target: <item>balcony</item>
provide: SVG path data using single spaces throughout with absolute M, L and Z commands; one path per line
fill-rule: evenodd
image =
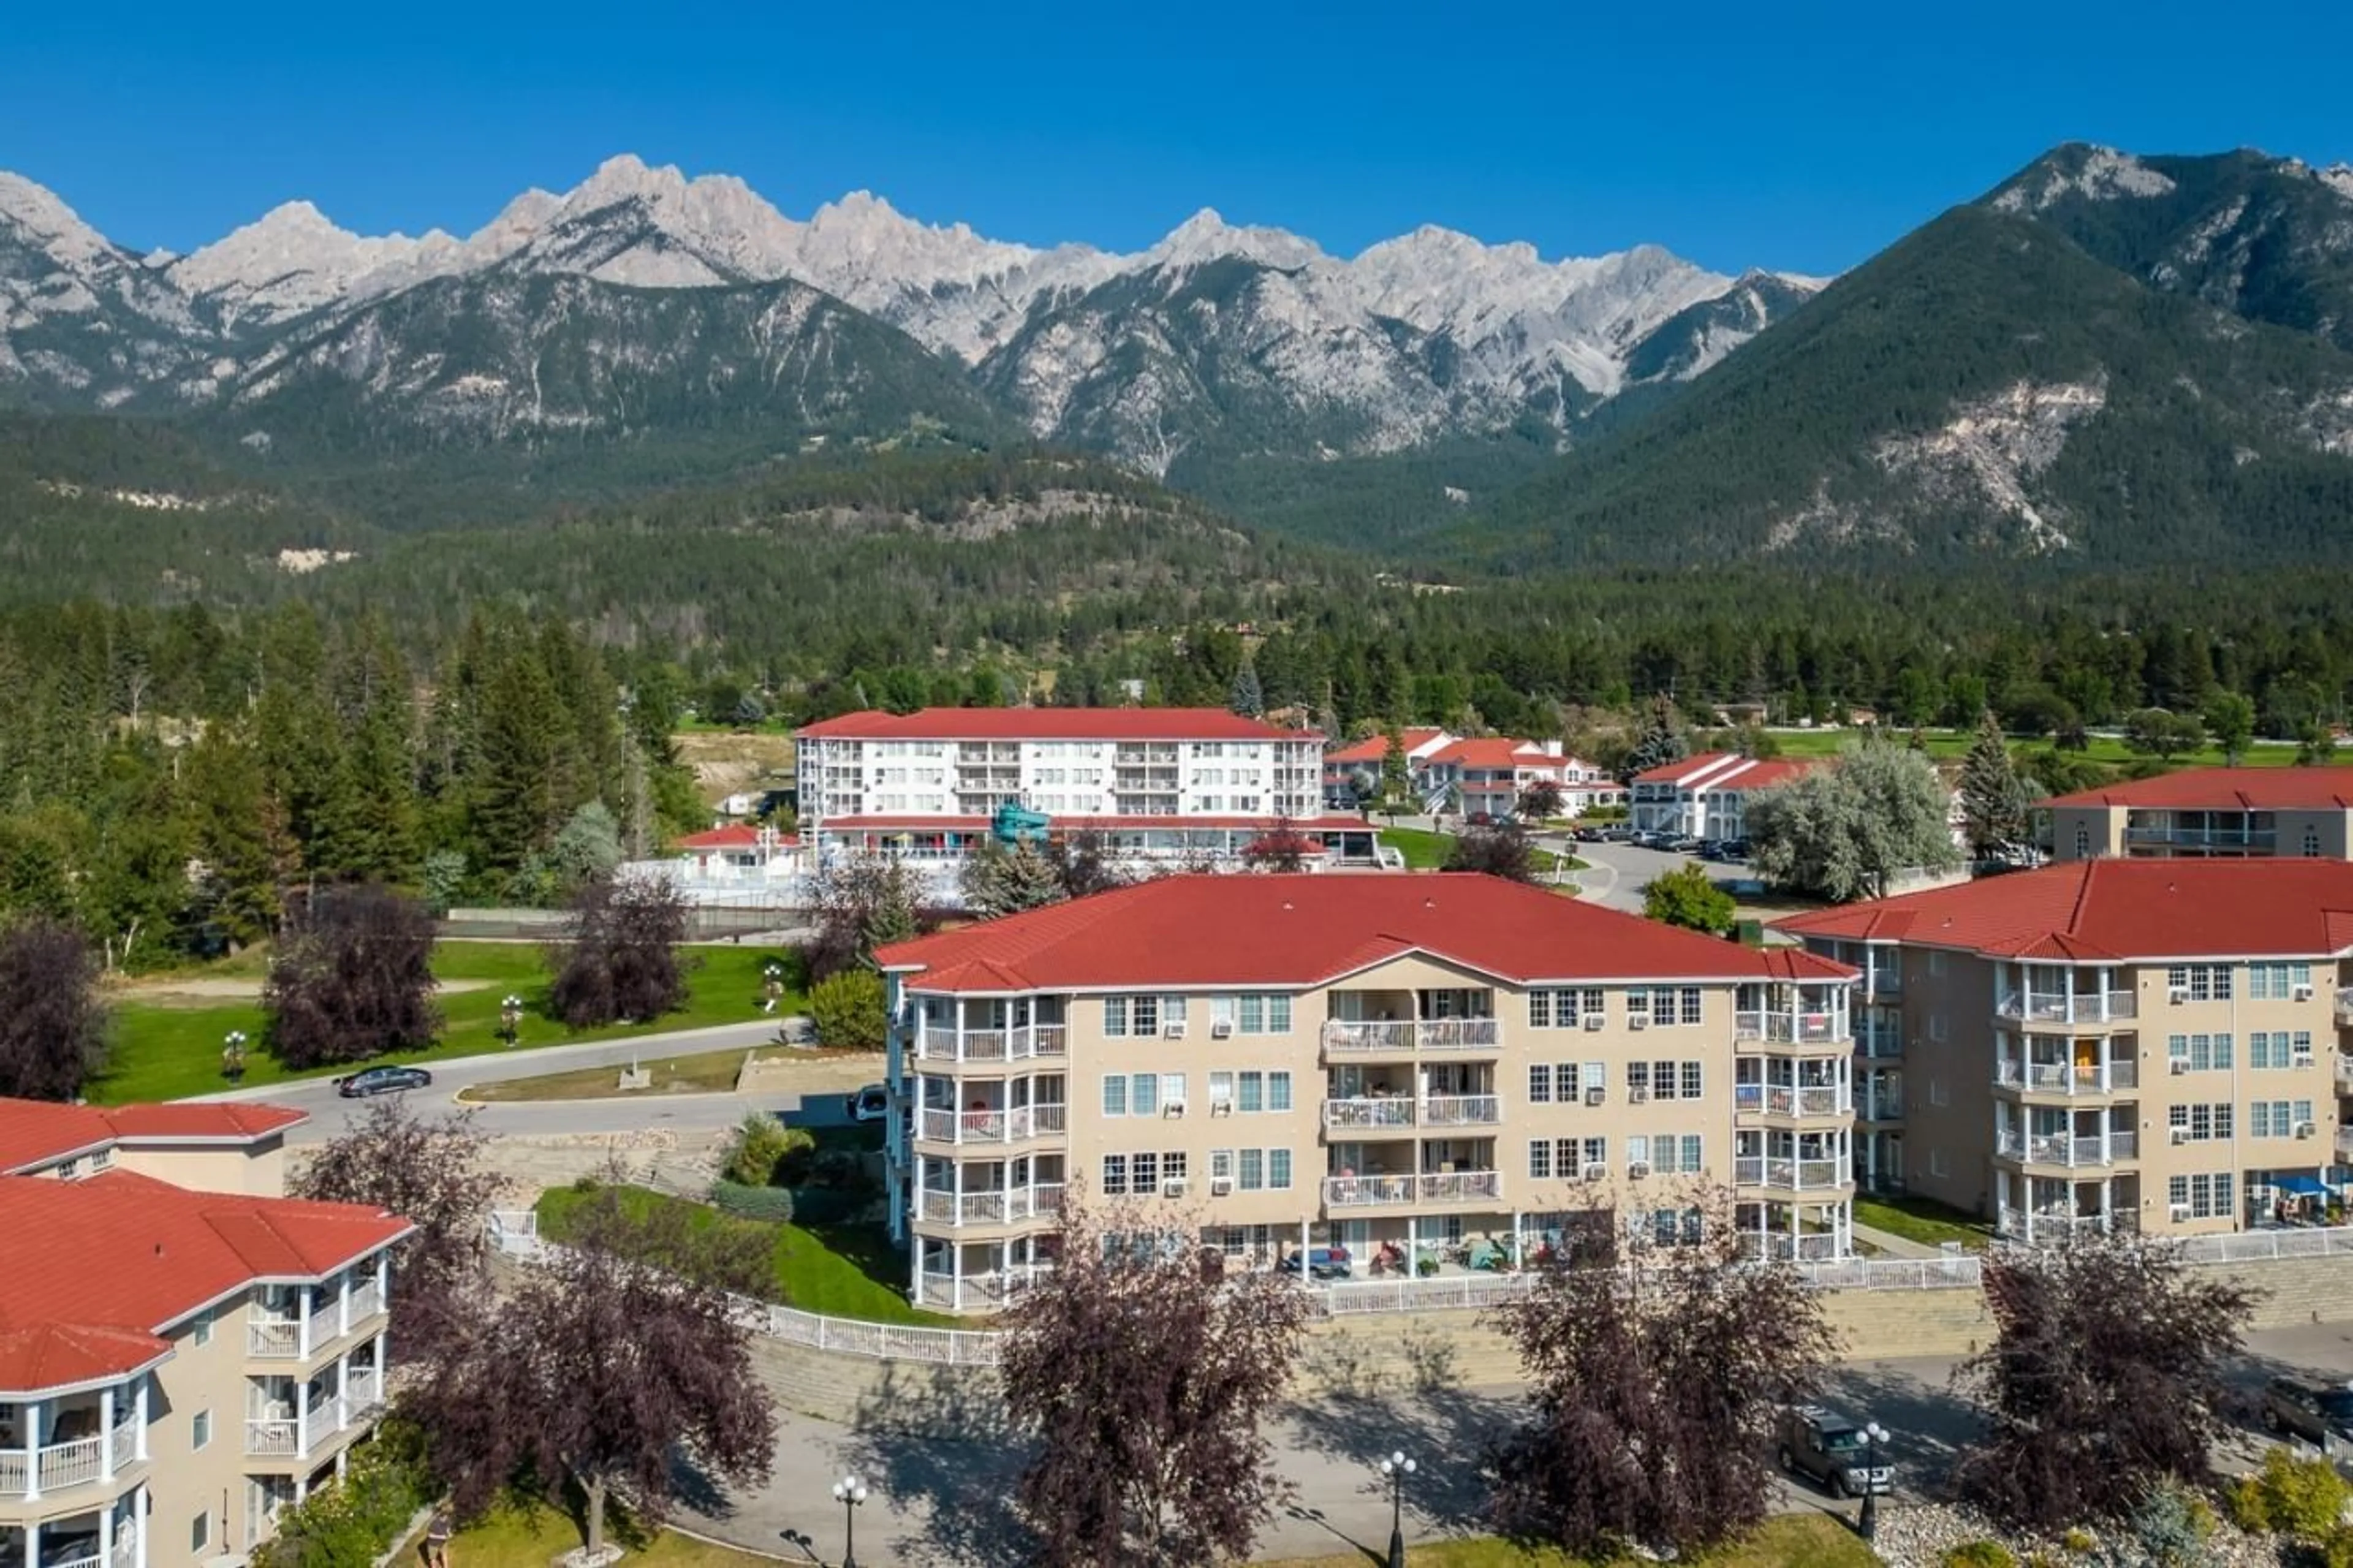
M 2021 1134 L 2013 1129 L 1998 1134 L 1996 1157 L 2026 1163 L 2073 1168 L 2098 1168 L 2137 1158 L 2137 1131 L 2114 1130 L 2106 1134 L 2046 1133 Z
M 1905 1111 L 1901 1095 L 1892 1091 L 1873 1091 L 1866 1089 L 1855 1097 L 1855 1120 L 1866 1122 L 1899 1121 L 1905 1119 Z
M 920 1113 L 916 1135 L 923 1142 L 964 1145 L 1000 1145 L 1062 1134 L 1066 1125 L 1066 1105 L 1046 1104 L 997 1110 L 925 1108 Z
M 1858 1055 L 1870 1058 L 1889 1059 L 1899 1058 L 1903 1052 L 1901 1024 L 1894 1019 L 1882 1020 L 1866 1017 L 1855 1026 L 1854 1039 Z
M 1417 1103 L 1412 1098 L 1398 1096 L 1327 1100 L 1324 1103 L 1324 1123 L 1327 1128 L 1354 1131 L 1410 1130 L 1416 1123 Z
M 120 1419 L 111 1434 L 96 1435 L 43 1447 L 32 1453 L 30 1466 L 22 1447 L 0 1451 L 0 1500 L 21 1500 L 36 1494 L 44 1497 L 70 1489 L 102 1482 L 137 1461 L 138 1427 L 135 1419 Z M 37 1477 L 37 1487 L 26 1484 Z
M 1321 1036 L 1325 1051 L 1335 1053 L 1408 1053 L 1415 1051 L 1494 1051 L 1499 1046 L 1499 1022 L 1493 1018 L 1452 1018 L 1415 1021 L 1398 1020 L 1356 1022 L 1331 1020 L 1324 1024 Z
M 1836 1085 L 1799 1086 L 1759 1084 L 1736 1084 L 1735 1089 L 1736 1113 L 1787 1119 L 1810 1118 L 1849 1118 L 1852 1112 L 1852 1096 L 1848 1087 Z
M 1419 1174 L 1405 1173 L 1333 1177 L 1324 1180 L 1324 1203 L 1328 1208 L 1350 1208 L 1501 1200 L 1501 1173 L 1495 1170 Z
M 926 1023 L 916 1030 L 912 1052 L 917 1060 L 938 1062 L 992 1063 L 1040 1058 L 1060 1059 L 1067 1054 L 1067 1026 L 1059 1023 L 1046 1023 L 1006 1028 L 957 1029 Z
M 2190 849 L 2265 855 L 2273 853 L 2276 844 L 2276 830 L 2239 827 L 2200 828 L 2126 826 L 2123 837 L 2128 851 L 2134 848 Z
M 2335 1146 L 2339 1163 L 2353 1163 L 2353 1127 L 2340 1126 L 2336 1134 Z
M 2073 1026 L 2133 1021 L 2137 1016 L 2137 994 L 2129 990 L 2081 993 L 2015 991 L 1998 996 L 1995 1006 L 1996 1017 L 2031 1028 L 2046 1026 Z
M 2093 1236 L 2109 1232 L 2129 1234 L 2138 1230 L 2138 1215 L 2128 1208 L 2090 1214 L 2069 1209 L 2021 1209 L 2004 1205 L 1998 1208 L 1997 1233 L 2007 1239 L 2042 1244 L 2061 1242 L 2080 1236 Z
M 1836 1158 L 1795 1158 L 1781 1156 L 1739 1156 L 1735 1159 L 1735 1186 L 1788 1192 L 1833 1191 L 1852 1186 L 1852 1172 L 1844 1168 L 1845 1163 Z
M 1052 1272 L 1050 1264 L 1028 1264 L 976 1273 L 959 1275 L 927 1269 L 922 1274 L 920 1290 L 923 1306 L 951 1310 L 984 1307 L 1001 1307 Z
M 1492 1095 L 1430 1096 L 1423 1101 L 1423 1125 L 1433 1128 L 1494 1125 L 1501 1121 L 1499 1098 Z
M 2119 1058 L 2099 1064 L 2078 1064 L 2064 1062 L 2029 1062 L 2007 1058 L 1997 1062 L 1993 1080 L 1996 1087 L 2036 1097 L 2097 1098 L 2137 1089 L 2137 1059 Z
M 925 1187 L 918 1193 L 918 1215 L 923 1222 L 957 1226 L 1009 1224 L 1060 1214 L 1065 1184 L 1058 1182 L 1021 1187 L 969 1192 L 961 1194 Z
M 250 1358 L 298 1360 L 302 1357 L 301 1321 L 294 1317 L 263 1313 L 257 1311 L 248 1321 L 248 1353 Z
M 1847 1016 L 1834 1012 L 1791 1012 L 1778 1010 L 1750 1010 L 1735 1013 L 1736 1040 L 1742 1043 L 1761 1042 L 1769 1044 L 1831 1045 L 1842 1044 L 1850 1038 Z

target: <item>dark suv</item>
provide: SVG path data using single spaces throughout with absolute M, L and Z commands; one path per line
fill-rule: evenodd
M 2330 1439 L 2353 1443 L 2353 1385 L 2323 1384 L 2294 1377 L 2276 1377 L 2270 1380 L 2264 1390 L 2263 1416 L 2265 1426 L 2274 1434 L 2296 1436 L 2325 1448 Z
M 1873 1466 L 1862 1427 L 1818 1406 L 1798 1406 L 1783 1411 L 1778 1460 L 1784 1472 L 1807 1476 L 1835 1497 L 1858 1496 L 1869 1491 L 1885 1495 L 1893 1490 L 1893 1465 L 1886 1463 L 1883 1448 L 1878 1465 Z

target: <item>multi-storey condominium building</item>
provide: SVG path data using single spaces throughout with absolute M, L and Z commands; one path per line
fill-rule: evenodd
M 1561 786 L 1563 813 L 1570 815 L 1623 801 L 1625 791 L 1614 777 L 1598 766 L 1566 754 L 1560 741 L 1541 742 L 1506 738 L 1461 738 L 1439 729 L 1405 730 L 1400 736 L 1415 795 L 1428 808 L 1469 816 L 1512 816 L 1524 788 L 1541 781 Z M 1324 753 L 1323 779 L 1328 803 L 1353 805 L 1358 779 L 1377 774 L 1387 754 L 1388 738 L 1377 735 Z
M 2198 768 L 2055 797 L 2039 804 L 2050 815 L 2053 858 L 2063 861 L 2105 857 L 2168 858 L 2288 857 L 2353 859 L 2353 767 L 2271 768 Z
M 367 1206 L 286 1200 L 281 1192 L 283 1133 L 302 1113 L 259 1105 L 181 1104 L 107 1109 L 0 1100 L 0 1561 L 27 1568 L 136 1568 L 242 1557 L 272 1531 L 278 1511 L 342 1468 L 350 1447 L 374 1430 L 385 1393 L 386 1249 L 411 1229 L 407 1222 Z
M 1812 764 L 1800 761 L 1757 760 L 1735 753 L 1703 752 L 1636 774 L 1630 789 L 1630 817 L 1635 829 L 1708 839 L 1731 839 L 1745 835 L 1745 803 L 1750 792 L 1789 782 Z
M 1537 1247 L 1609 1211 L 1678 1236 L 1698 1222 L 1695 1192 L 1730 1188 L 1739 1232 L 1757 1251 L 1822 1258 L 1848 1253 L 1852 1196 L 1849 969 L 1795 949 L 1754 950 L 1481 875 L 1175 877 L 892 946 L 879 954 L 891 987 L 894 1230 L 910 1247 L 915 1298 L 945 1310 L 988 1310 L 1050 1260 L 1067 1184 L 1193 1227 L 1232 1258 L 1263 1265 L 1299 1250 L 1345 1247 L 1360 1273 L 1385 1250 L 1403 1261 L 1451 1249 Z
M 801 829 L 821 859 L 870 849 L 920 860 L 962 860 L 988 836 L 995 813 L 1008 804 L 1043 816 L 1057 829 L 1097 832 L 1117 855 L 1139 858 L 1231 858 L 1282 819 L 1317 838 L 1332 858 L 1373 861 L 1375 830 L 1361 818 L 1320 816 L 1320 737 L 1211 709 L 933 709 L 904 715 L 866 710 L 813 723 L 797 731 Z
M 2341 991 L 2353 945 L 2353 864 L 2295 859 L 2091 859 L 1790 918 L 1778 923 L 1817 953 L 1862 970 L 1864 1008 L 1857 1028 L 1857 1172 L 1865 1184 L 1896 1185 L 1981 1214 L 2021 1240 L 2042 1239 L 2084 1226 L 2183 1233 L 2231 1231 L 2309 1215 L 2343 1189 L 2348 1150 L 2339 1097 L 2353 1090 L 2339 1029 L 2353 1024 L 2353 997 Z

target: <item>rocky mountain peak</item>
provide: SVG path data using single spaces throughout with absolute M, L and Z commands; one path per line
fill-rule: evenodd
M 63 264 L 87 263 L 113 254 L 116 247 L 52 192 L 26 178 L 0 171 L 0 221 L 21 231 L 27 240 Z
M 1214 208 L 1204 206 L 1137 258 L 1145 266 L 1184 268 L 1234 257 L 1277 268 L 1296 268 L 1324 259 L 1323 251 L 1312 242 L 1276 227 L 1230 226 Z

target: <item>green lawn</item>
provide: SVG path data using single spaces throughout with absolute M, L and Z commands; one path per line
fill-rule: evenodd
M 1400 851 L 1408 868 L 1413 869 L 1435 869 L 1443 865 L 1454 843 L 1453 836 L 1421 829 L 1383 826 L 1380 831 L 1380 841 Z
M 775 1258 L 777 1300 L 810 1312 L 887 1323 L 967 1326 L 949 1318 L 913 1308 L 904 1295 L 907 1257 L 875 1226 L 841 1226 L 810 1229 L 797 1225 L 740 1221 L 776 1232 Z M 561 1239 L 565 1216 L 587 1196 L 566 1188 L 543 1193 L 536 1206 L 546 1235 Z M 690 1203 L 644 1189 L 630 1188 L 629 1202 L 643 1205 Z M 703 1204 L 691 1204 L 700 1224 L 717 1220 L 719 1212 Z
M 574 1032 L 547 1014 L 550 976 L 538 943 L 451 942 L 438 945 L 432 963 L 442 981 L 477 982 L 476 988 L 442 994 L 442 1037 L 429 1048 L 384 1058 L 386 1061 L 419 1062 L 498 1051 L 505 1045 L 498 1035 L 500 1003 L 510 991 L 526 999 L 517 1049 L 523 1049 L 756 1019 L 760 1015 L 764 963 L 786 956 L 775 949 L 702 945 L 683 950 L 691 969 L 688 1005 L 653 1024 Z M 249 1037 L 243 1086 L 253 1086 L 351 1070 L 346 1066 L 294 1074 L 280 1068 L 261 1047 L 265 1025 L 259 1001 L 237 999 L 216 1001 L 158 997 L 133 991 L 115 1006 L 112 1050 L 108 1072 L 91 1086 L 91 1098 L 104 1103 L 174 1099 L 230 1088 L 219 1071 L 223 1040 L 231 1030 L 242 1030 Z M 260 966 L 246 955 L 188 974 L 195 978 L 253 979 Z M 779 1015 L 798 1007 L 804 999 L 789 994 L 779 1005 Z
M 1855 1222 L 1922 1245 L 1939 1246 L 1952 1240 L 1974 1250 L 1985 1248 L 1992 1238 L 1989 1226 L 1971 1215 L 1930 1199 L 1906 1195 L 1857 1195 L 1853 1200 L 1852 1217 Z
M 1739 1545 L 1683 1560 L 1695 1568 L 1874 1568 L 1880 1561 L 1842 1521 L 1820 1515 L 1779 1517 L 1767 1521 L 1753 1537 Z M 1409 1548 L 1407 1561 L 1416 1568 L 1622 1568 L 1644 1560 L 1631 1558 L 1614 1559 L 1605 1565 L 1549 1550 L 1528 1551 L 1493 1537 L 1476 1537 Z M 1364 1568 L 1366 1559 L 1362 1552 L 1269 1563 L 1263 1568 Z
M 1858 731 L 1825 729 L 1807 731 L 1772 731 L 1769 737 L 1782 756 L 1792 758 L 1831 757 L 1859 735 Z M 2079 754 L 2091 761 L 2113 766 L 2156 761 L 2127 747 L 2119 738 L 2093 735 L 2085 751 Z M 1924 730 L 1921 733 L 1924 750 L 1941 760 L 1957 760 L 1965 755 L 1974 738 L 1974 731 Z M 2240 766 L 2293 766 L 2298 748 L 2296 744 L 2257 742 L 2242 755 Z M 2206 767 L 2225 765 L 2225 758 L 2218 749 L 2208 747 L 2170 759 L 2168 767 Z M 2013 736 L 2012 745 L 2047 745 L 2047 740 L 2022 741 Z
M 565 1512 L 541 1504 L 525 1508 L 502 1503 L 480 1525 L 458 1533 L 449 1551 L 453 1568 L 543 1568 L 559 1554 L 585 1544 L 586 1534 L 580 1513 Z M 770 1568 L 776 1560 L 698 1541 L 667 1530 L 649 1536 L 616 1504 L 607 1502 L 607 1541 L 627 1548 L 622 1563 L 635 1568 Z M 394 1568 L 408 1568 L 420 1559 L 413 1551 L 394 1558 Z

